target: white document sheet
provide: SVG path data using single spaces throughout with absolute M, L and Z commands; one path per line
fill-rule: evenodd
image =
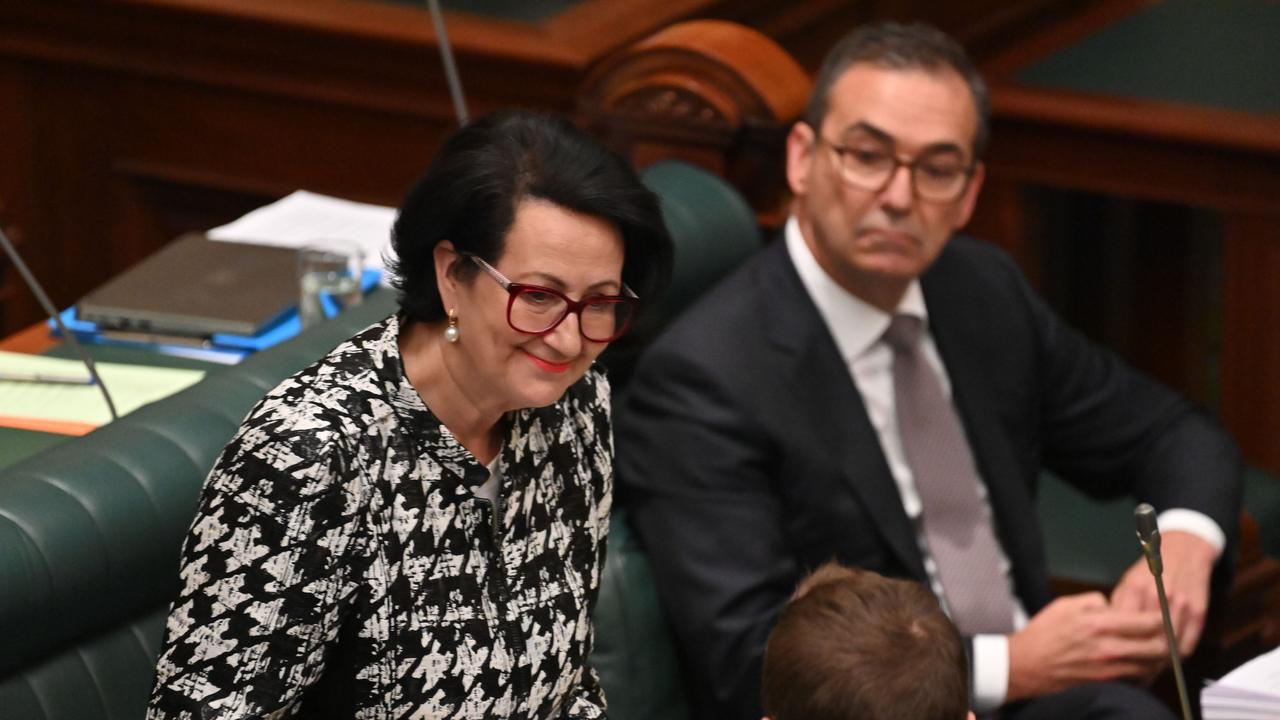
M 390 235 L 397 212 L 395 208 L 356 202 L 299 190 L 275 202 L 252 211 L 231 223 L 208 230 L 209 239 L 290 247 L 302 247 L 319 241 L 342 240 L 354 243 L 362 249 L 367 267 L 383 270 L 387 259 L 391 257 Z
M 1201 699 L 1203 717 L 1207 720 L 1280 720 L 1280 647 L 1248 662 L 1229 673 L 1220 680 L 1207 686 L 1202 692 Z
M 0 351 L 0 426 L 73 435 L 82 435 L 110 421 L 110 414 L 98 386 L 89 383 L 87 370 L 80 361 Z M 161 399 L 193 385 L 204 377 L 205 371 L 98 362 L 95 366 L 104 384 L 111 393 L 118 413 L 123 416 L 144 405 Z M 38 381 L 39 377 L 57 381 Z

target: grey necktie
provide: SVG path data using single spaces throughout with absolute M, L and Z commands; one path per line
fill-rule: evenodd
M 893 351 L 894 396 L 902 444 L 922 503 L 921 521 L 926 542 L 933 557 L 952 618 L 963 634 L 1012 633 L 1014 604 L 1008 581 L 1000 566 L 1000 552 L 989 510 L 980 497 L 976 464 L 955 408 L 944 394 L 938 375 L 929 365 L 920 348 L 922 319 L 907 315 L 895 315 L 884 337 Z

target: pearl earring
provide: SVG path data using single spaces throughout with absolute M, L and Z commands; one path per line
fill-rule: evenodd
M 446 341 L 450 343 L 458 343 L 459 335 L 458 323 L 456 313 L 456 309 L 451 308 L 448 312 L 448 325 L 443 334 Z

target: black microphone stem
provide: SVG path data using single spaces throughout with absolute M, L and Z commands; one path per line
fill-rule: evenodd
M 428 5 L 444 69 L 447 82 L 459 127 L 465 127 L 469 122 L 469 113 L 459 74 L 456 67 L 455 58 L 448 36 L 446 24 L 438 0 L 428 0 Z
M 66 328 L 59 314 L 39 283 L 30 271 L 5 233 L 0 228 L 0 244 L 47 314 L 54 320 L 64 339 L 68 342 L 87 368 L 94 383 L 101 392 L 113 421 L 119 417 L 112 399 L 105 385 L 99 376 L 92 358 L 82 347 L 71 332 Z
M 1192 720 L 1188 695 L 1184 678 L 1174 631 L 1171 621 L 1166 594 L 1161 575 L 1156 573 L 1155 580 L 1159 601 L 1163 610 L 1162 615 L 1165 632 L 1170 648 L 1175 681 L 1179 694 L 1184 720 Z
M 1156 585 L 1161 613 L 1184 720 L 1192 720 L 1190 705 L 1166 594 L 1162 579 L 1162 561 L 1160 553 L 1160 537 L 1154 508 L 1149 503 L 1141 503 L 1135 510 L 1135 519 L 1137 527 L 1137 535 Z

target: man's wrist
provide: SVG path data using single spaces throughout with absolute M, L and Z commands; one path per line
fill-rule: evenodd
M 1005 702 L 1008 687 L 1009 667 L 1008 637 L 1003 635 L 976 635 L 972 637 L 973 676 L 973 709 L 980 713 L 996 709 Z
M 1173 508 L 1160 513 L 1157 518 L 1157 524 L 1161 533 L 1165 533 L 1177 531 L 1186 532 L 1205 540 L 1215 551 L 1215 559 L 1222 554 L 1226 541 L 1225 534 L 1217 523 L 1206 515 L 1194 510 L 1179 508 Z

